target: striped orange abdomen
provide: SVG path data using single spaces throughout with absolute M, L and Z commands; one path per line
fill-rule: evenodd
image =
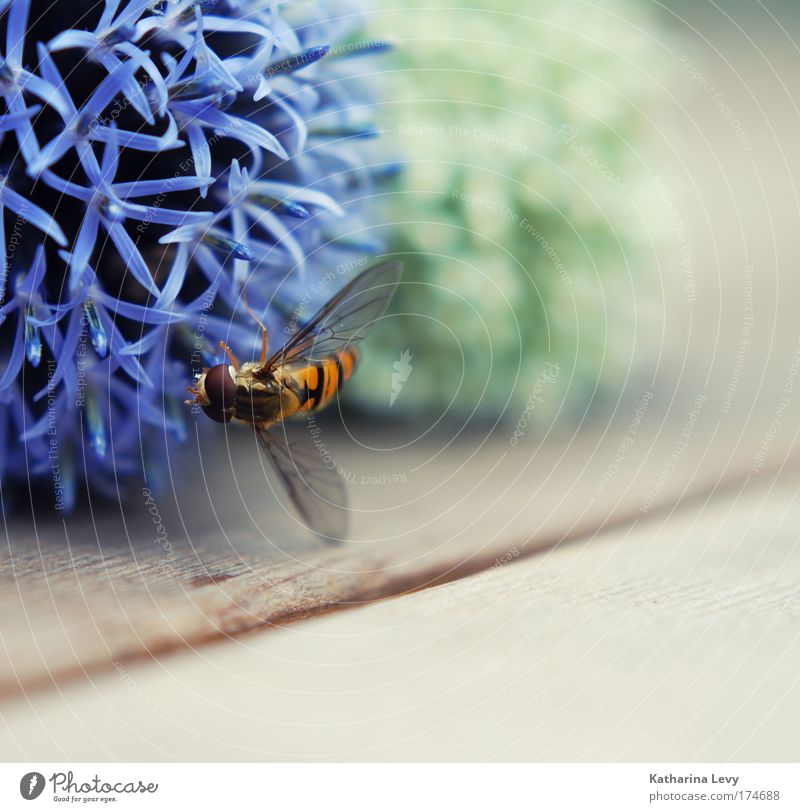
M 358 359 L 358 353 L 353 349 L 347 349 L 327 358 L 312 362 L 302 367 L 290 368 L 280 371 L 290 378 L 298 398 L 299 404 L 297 411 L 308 412 L 319 410 L 328 404 L 352 374 Z

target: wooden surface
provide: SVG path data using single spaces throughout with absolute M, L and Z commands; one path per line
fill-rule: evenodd
M 798 534 L 800 511 L 797 478 L 789 475 L 770 487 L 757 487 L 630 528 L 610 531 L 589 542 L 563 546 L 544 555 L 502 563 L 481 574 L 408 596 L 290 626 L 273 632 L 205 646 L 151 663 L 119 664 L 103 675 L 57 692 L 38 693 L 4 708 L 0 752 L 7 760 L 79 760 L 440 759 L 651 760 L 798 760 L 800 749 L 793 720 L 800 712 L 798 613 L 800 609 Z
M 113 663 L 165 652 L 403 593 L 485 570 L 505 556 L 521 557 L 571 539 L 590 539 L 607 526 L 635 524 L 687 497 L 703 500 L 753 479 L 770 477 L 769 469 L 756 476 L 745 472 L 755 450 L 725 434 L 714 420 L 695 434 L 696 444 L 684 454 L 680 470 L 652 494 L 678 439 L 654 440 L 660 421 L 654 410 L 625 458 L 627 469 L 596 493 L 619 446 L 619 433 L 552 441 L 538 448 L 509 446 L 507 437 L 493 437 L 475 454 L 474 438 L 464 439 L 433 459 L 415 460 L 413 451 L 406 453 L 406 471 L 423 462 L 429 470 L 402 486 L 377 494 L 354 488 L 353 502 L 379 511 L 355 513 L 354 541 L 334 548 L 302 535 L 287 520 L 275 527 L 282 510 L 263 496 L 268 490 L 255 460 L 246 492 L 242 483 L 220 484 L 213 504 L 184 493 L 186 504 L 158 505 L 170 547 L 154 541 L 153 523 L 144 498 L 126 506 L 125 521 L 108 515 L 40 526 L 35 537 L 25 523 L 10 524 L 7 548 L 1 558 L 0 616 L 4 618 L 0 656 L 0 693 L 8 698 L 89 673 L 107 672 Z M 726 474 L 708 448 L 732 449 L 734 463 Z M 361 454 L 340 454 L 340 461 L 364 469 L 368 463 Z M 240 466 L 250 450 L 248 445 L 233 454 Z M 237 497 L 252 513 L 237 510 Z

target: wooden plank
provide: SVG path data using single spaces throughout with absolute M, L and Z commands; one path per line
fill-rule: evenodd
M 798 614 L 800 610 L 800 557 L 797 553 L 800 506 L 796 476 L 786 476 L 769 489 L 757 488 L 604 534 L 588 544 L 563 546 L 531 559 L 509 559 L 476 576 L 393 600 L 189 651 L 151 663 L 117 663 L 108 674 L 2 706 L 1 757 L 19 761 L 331 759 L 479 759 L 719 761 L 798 760 L 800 747 L 792 724 L 800 711 Z
M 532 457 L 527 447 L 514 449 L 497 437 L 476 455 L 472 441 L 454 445 L 434 460 L 425 460 L 426 474 L 378 495 L 355 488 L 354 503 L 364 506 L 369 496 L 378 512 L 356 512 L 355 541 L 337 548 L 292 533 L 289 518 L 279 525 L 280 507 L 264 499 L 255 460 L 250 481 L 218 483 L 219 502 L 207 502 L 184 492 L 185 503 L 157 506 L 167 536 L 154 543 L 154 525 L 145 498 L 129 501 L 124 517 L 75 518 L 41 529 L 38 537 L 25 534 L 21 525 L 11 525 L 7 549 L 0 561 L 0 613 L 4 619 L 0 657 L 0 687 L 6 696 L 125 661 L 293 620 L 402 593 L 485 569 L 510 552 L 515 557 L 573 538 L 590 538 L 607 524 L 647 519 L 654 484 L 671 452 L 649 450 L 655 441 L 643 428 L 625 460 L 631 471 L 608 482 L 600 499 L 594 492 L 619 444 L 618 434 L 597 444 L 595 439 L 542 445 Z M 669 478 L 658 493 L 657 504 L 668 505 L 687 489 L 718 486 L 717 462 L 700 440 L 685 453 L 681 474 Z M 340 455 L 347 465 L 367 467 L 361 455 Z M 741 467 L 753 452 L 743 445 L 733 465 Z M 251 516 L 235 509 L 237 498 L 251 508 Z M 229 506 L 227 516 L 213 515 L 217 504 Z M 402 463 L 410 471 L 416 463 L 413 452 Z

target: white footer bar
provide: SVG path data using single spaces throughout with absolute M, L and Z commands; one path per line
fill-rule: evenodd
M 192 810 L 218 809 L 227 812 L 255 809 L 280 810 L 323 810 L 327 812 L 391 812 L 427 810 L 550 812 L 564 810 L 611 810 L 615 812 L 688 809 L 743 812 L 800 810 L 800 770 L 795 764 L 439 764 L 68 764 L 30 764 L 0 764 L 0 809 L 85 808 Z

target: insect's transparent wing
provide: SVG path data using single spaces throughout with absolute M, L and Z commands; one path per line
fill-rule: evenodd
M 262 429 L 256 429 L 262 448 L 277 472 L 299 516 L 311 530 L 329 541 L 343 540 L 347 531 L 349 514 L 344 483 L 331 461 L 327 446 L 318 448 L 309 432 L 305 430 L 289 438 L 284 433 L 285 429 L 282 425 L 272 433 Z
M 385 261 L 365 270 L 334 296 L 267 363 L 268 369 L 289 364 L 323 359 L 366 337 L 380 317 L 385 313 L 402 275 L 402 264 L 396 261 Z

